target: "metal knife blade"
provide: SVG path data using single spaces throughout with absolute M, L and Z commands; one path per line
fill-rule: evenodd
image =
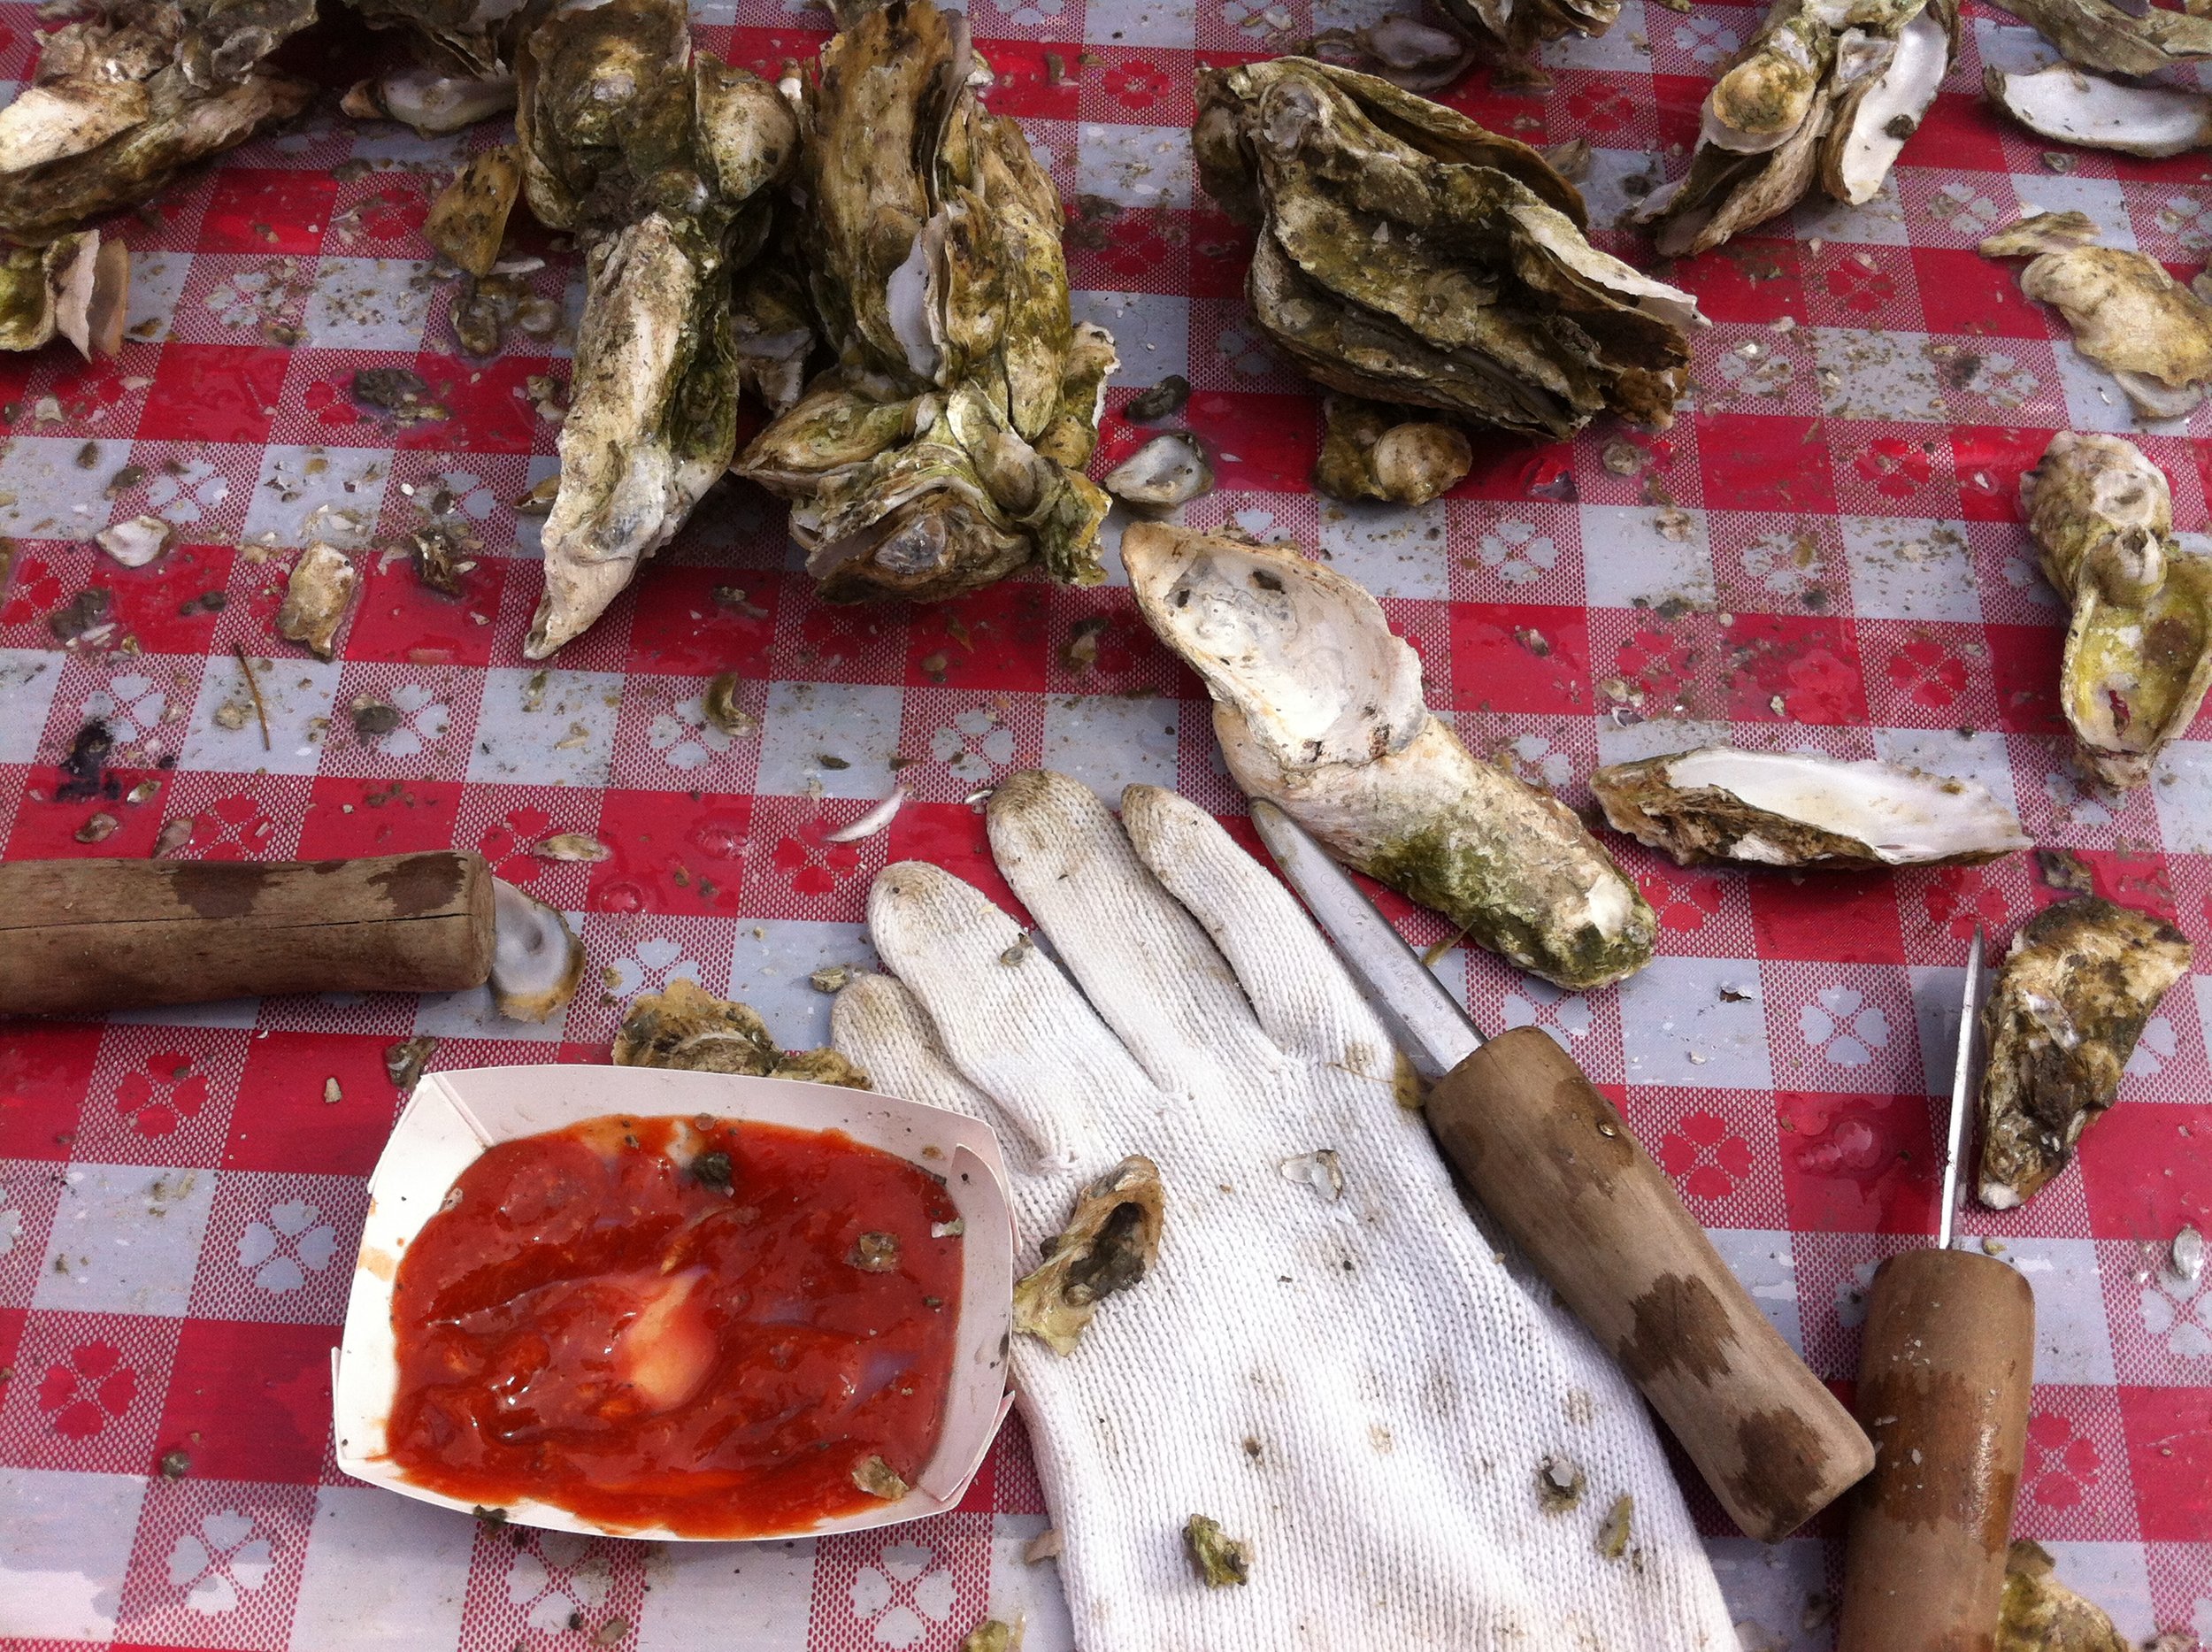
M 1977 1054 L 1985 964 L 1985 938 L 1980 926 L 1976 926 L 1966 965 L 1944 1156 L 1936 1249 L 1949 1249 L 1957 1207 L 1960 1165 L 1965 1141 L 1965 1119 L 1976 1085 Z
M 1418 1073 L 1432 1081 L 1440 1079 L 1484 1044 L 1484 1037 L 1455 1000 L 1340 866 L 1303 829 L 1273 804 L 1255 799 L 1250 811 L 1256 831 L 1288 883 L 1302 898 L 1365 998 Z

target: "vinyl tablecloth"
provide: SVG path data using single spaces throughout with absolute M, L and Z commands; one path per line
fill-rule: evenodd
M 495 1529 L 346 1480 L 331 1457 L 328 1370 L 373 1164 L 398 1105 L 385 1051 L 415 1033 L 436 1038 L 432 1067 L 601 1060 L 626 1001 L 681 975 L 755 1004 L 789 1047 L 826 1037 L 817 966 L 866 963 L 864 893 L 887 859 L 932 858 L 996 892 L 974 795 L 1022 765 L 1179 787 L 1244 828 L 1197 683 L 1148 639 L 1121 580 L 1079 591 L 1022 578 L 933 609 L 819 603 L 764 496 L 729 485 L 591 632 L 542 669 L 518 652 L 541 584 L 534 526 L 512 503 L 555 466 L 544 391 L 567 358 L 521 337 L 489 361 L 460 355 L 419 227 L 429 195 L 494 129 L 434 142 L 322 111 L 119 221 L 134 258 L 130 339 L 119 360 L 88 366 L 61 347 L 0 359 L 0 525 L 13 549 L 0 605 L 0 833 L 9 857 L 149 854 L 165 833 L 187 858 L 318 858 L 457 845 L 571 913 L 590 956 L 585 992 L 549 1026 L 501 1022 L 482 997 L 289 998 L 0 1028 L 0 1647 L 951 1648 L 987 1610 L 1023 1611 L 1042 1652 L 1071 1643 L 1053 1565 L 1019 1558 L 1047 1518 L 1018 1425 L 956 1514 L 820 1543 L 661 1546 Z M 1188 147 L 1194 65 L 1266 55 L 1370 13 L 1305 0 L 975 0 L 974 34 L 1068 203 L 1075 305 L 1120 341 L 1112 403 L 1179 373 L 1222 483 L 1188 517 L 1295 539 L 1378 592 L 1468 743 L 1581 806 L 1594 765 L 1721 740 L 1901 759 L 1984 781 L 2116 899 L 2154 909 L 2212 944 L 2212 721 L 2169 750 L 2151 786 L 2115 800 L 2077 780 L 2053 695 L 2064 613 L 2033 568 L 2016 488 L 2055 428 L 2128 430 L 2124 399 L 1975 242 L 2024 210 L 2074 208 L 2188 276 L 2212 246 L 2207 163 L 2047 154 L 1978 104 L 1982 63 L 2033 59 L 2035 38 L 1991 11 L 1971 14 L 1956 72 L 1879 199 L 1857 211 L 1818 204 L 1676 270 L 1714 322 L 1697 335 L 1694 400 L 1663 435 L 1601 423 L 1571 445 L 1484 448 L 1466 484 L 1419 511 L 1342 509 L 1310 495 L 1317 406 L 1254 331 L 1239 297 L 1248 240 L 1194 188 Z M 1824 1378 L 1848 1380 L 1872 1268 L 1932 1228 L 1935 1130 L 1966 943 L 2062 896 L 2024 855 L 1983 868 L 1825 878 L 1680 869 L 1616 842 L 1662 917 L 1661 957 L 1621 988 L 1568 995 L 1455 949 L 1438 965 L 1485 1026 L 1543 1026 L 1611 1093 L 1764 1309 Z M 2212 1225 L 2211 962 L 2149 1021 L 2116 1108 L 2025 1210 L 1965 1218 L 2034 1285 L 2038 1379 L 2016 1525 L 2131 1633 L 2212 1632 L 2212 1279 L 2181 1284 L 2162 1264 L 2180 1224 Z M 1683 162 L 1704 87 L 1759 14 L 1628 2 L 1609 35 L 1548 49 L 1548 91 L 1512 93 L 1478 73 L 1451 101 L 1516 137 L 1597 145 L 1586 190 L 1601 227 Z M 1747 1648 L 1825 1647 L 1837 1567 L 1833 1519 L 1772 1548 L 1736 1537 L 1701 1489 L 1694 1498 Z M 362 551 L 365 591 L 332 664 L 275 640 L 270 620 L 297 549 L 319 539 Z M 772 74 L 819 42 L 823 13 L 745 0 L 695 13 L 702 46 Z M 2204 528 L 2212 411 L 2141 437 L 2171 479 L 2180 526 Z M 450 416 L 399 425 L 348 394 L 354 371 L 410 367 Z M 433 523 L 476 546 L 459 597 L 424 589 L 399 547 Z M 88 542 L 100 526 L 147 512 L 176 525 L 176 548 L 133 572 Z M 58 767 L 92 718 L 112 734 L 112 781 L 88 795 Z M 541 292 L 581 303 L 573 255 L 522 230 Z M 733 670 L 757 732 L 733 737 L 703 717 L 703 691 Z M 0 75 L 27 73 L 40 24 L 0 8 Z M 898 785 L 910 799 L 884 835 L 827 841 Z M 595 834 L 610 859 L 557 864 L 530 851 L 553 832 Z M 395 726 L 356 730 L 361 696 L 395 707 Z M 1396 905 L 1417 944 L 1444 939 L 1438 918 Z M 1110 412 L 1102 463 L 1142 439 Z M 240 667 L 242 648 L 266 705 L 265 749 Z

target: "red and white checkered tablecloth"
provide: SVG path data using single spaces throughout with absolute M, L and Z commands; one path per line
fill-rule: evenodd
M 1027 1612 L 1033 1648 L 1071 1644 L 1053 1567 L 1019 1561 L 1046 1516 L 1018 1427 L 958 1512 L 924 1525 L 814 1544 L 663 1546 L 492 1529 L 347 1481 L 331 1458 L 328 1367 L 371 1167 L 397 1106 L 383 1052 L 415 1032 L 439 1039 L 432 1065 L 602 1061 L 626 1000 L 680 974 L 756 1004 L 790 1046 L 825 1036 L 812 968 L 865 961 L 864 890 L 888 858 L 926 857 L 1005 894 L 967 797 L 1013 767 L 1048 763 L 1096 783 L 1167 782 L 1235 817 L 1199 688 L 1148 639 L 1121 583 L 1076 592 L 1026 578 L 918 611 L 818 603 L 763 496 L 727 487 L 604 619 L 545 671 L 518 653 L 539 587 L 534 526 L 511 503 L 554 464 L 526 380 L 567 369 L 522 339 L 487 363 L 457 353 L 419 226 L 429 194 L 492 130 L 441 142 L 325 116 L 241 151 L 117 227 L 134 252 L 131 343 L 93 366 L 63 350 L 0 358 L 0 527 L 16 548 L 0 603 L 0 830 L 8 857 L 147 854 L 167 821 L 193 820 L 186 857 L 307 858 L 461 845 L 574 914 L 592 968 L 565 1022 L 538 1029 L 493 1018 L 480 997 L 268 1000 L 0 1028 L 0 1647 L 300 1648 L 951 1648 L 987 1610 Z M 1581 804 L 1593 765 L 1721 739 L 1900 758 L 1989 783 L 2043 843 L 2077 850 L 2104 893 L 2170 916 L 2212 957 L 2212 718 L 2121 802 L 2077 783 L 2053 695 L 2063 613 L 2034 571 L 2016 483 L 2057 427 L 2128 429 L 2123 398 L 1974 243 L 2024 209 L 2077 208 L 2188 276 L 2212 246 L 2212 171 L 2204 158 L 2047 158 L 1978 103 L 1981 63 L 2031 57 L 2026 31 L 1978 11 L 1947 88 L 1878 202 L 1855 211 L 1820 204 L 1676 270 L 1704 304 L 1694 406 L 1662 437 L 1609 426 L 1540 450 L 1487 445 L 1466 484 L 1423 511 L 1344 510 L 1310 496 L 1317 405 L 1254 334 L 1239 296 L 1248 239 L 1193 188 L 1191 73 L 1372 15 L 1355 0 L 974 0 L 975 35 L 1069 203 L 1076 305 L 1121 341 L 1114 405 L 1171 372 L 1196 387 L 1187 419 L 1216 450 L 1222 488 L 1188 514 L 1299 539 L 1379 593 L 1468 742 Z M 1865 1280 L 1932 1225 L 1932 1134 L 1966 940 L 2057 898 L 2024 856 L 1986 868 L 1829 879 L 1682 871 L 1617 843 L 1664 920 L 1660 958 L 1621 989 L 1570 996 L 1455 952 L 1443 964 L 1486 1026 L 1546 1026 L 1616 1097 L 1773 1319 L 1827 1379 L 1852 1376 Z M 2181 1287 L 2160 1265 L 2178 1225 L 2212 1226 L 2211 972 L 2170 992 L 2078 1162 L 2022 1212 L 1969 1217 L 2034 1284 L 2040 1325 L 2030 1448 L 2016 1524 L 2130 1633 L 2212 1631 L 2212 1279 Z M 1682 162 L 1704 86 L 1759 13 L 1628 2 L 1609 36 L 1548 50 L 1554 87 L 1532 96 L 1471 80 L 1450 101 L 1517 137 L 1600 145 L 1587 191 L 1600 224 Z M 276 642 L 269 620 L 297 547 L 388 547 L 435 512 L 484 545 L 459 599 L 425 591 L 403 558 L 374 556 L 336 663 Z M 1770 1548 L 1740 1539 L 1696 1499 L 1747 1648 L 1825 1647 L 1834 1525 Z M 718 0 L 696 14 L 704 47 L 768 72 L 813 50 L 824 16 L 772 0 Z M 2206 527 L 2212 408 L 2141 439 L 2172 480 L 2179 524 Z M 349 374 L 371 365 L 413 368 L 452 417 L 396 427 L 349 399 Z M 57 762 L 91 716 L 114 731 L 123 802 L 59 799 Z M 87 536 L 143 511 L 176 524 L 179 546 L 143 571 L 118 567 Z M 111 631 L 62 648 L 48 615 L 88 585 L 109 593 Z M 760 732 L 732 739 L 703 718 L 702 690 L 733 669 Z M 19 4 L 0 8 L 0 75 L 27 73 L 40 27 Z M 614 851 L 595 866 L 535 860 L 529 845 L 555 830 L 595 834 Z M 273 740 L 215 715 L 244 696 L 234 643 L 255 657 Z M 913 797 L 883 837 L 826 842 L 897 782 Z M 365 692 L 398 708 L 398 726 L 365 741 L 347 710 Z M 580 303 L 573 257 L 549 251 L 539 290 Z M 1103 619 L 1094 665 L 1065 653 L 1083 619 Z M 1110 414 L 1102 465 L 1142 438 Z M 122 824 L 88 848 L 74 836 L 96 810 Z

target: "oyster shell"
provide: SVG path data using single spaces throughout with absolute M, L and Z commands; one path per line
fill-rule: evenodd
M 1150 510 L 1177 507 L 1212 489 L 1215 475 L 1198 441 L 1187 433 L 1173 432 L 1155 437 L 1109 473 L 1102 482 L 1105 491 L 1125 503 Z
M 831 1049 L 786 1054 L 774 1041 L 762 1018 L 746 1003 L 717 999 L 687 979 L 677 977 L 661 993 L 639 995 L 626 1010 L 611 1054 L 614 1064 L 755 1076 L 799 1079 L 857 1088 L 868 1088 L 866 1076 Z
M 1993 1652 L 2137 1652 L 2135 1643 L 2120 1634 L 2104 1610 L 2055 1579 L 2054 1557 L 2037 1542 L 2015 1539 L 2008 1550 L 2000 1617 Z
M 584 949 L 561 911 L 532 897 L 503 879 L 495 879 L 495 949 L 489 981 L 497 1011 L 510 1018 L 540 1025 L 566 1008 L 579 988 L 586 960 Z
M 2131 445 L 2115 436 L 2060 432 L 2037 467 L 2022 478 L 2023 501 L 2047 578 L 2073 605 L 2062 665 L 2061 704 L 2076 737 L 2078 761 L 2107 786 L 2124 790 L 2146 782 L 2163 746 L 2190 726 L 2212 680 L 2212 559 L 2183 551 L 2170 535 L 2170 493 L 2164 474 Z
M 2032 214 L 1981 239 L 1977 248 L 1985 257 L 2031 257 L 2094 243 L 2102 233 L 2094 220 L 2078 210 Z
M 1393 13 L 1356 31 L 1337 27 L 1317 33 L 1307 46 L 1305 55 L 1372 74 L 1408 90 L 1421 93 L 1440 90 L 1453 84 L 1471 68 L 1479 54 L 1476 42 L 1463 35 L 1431 27 L 1404 13 Z
M 1156 1259 L 1164 1217 L 1164 1195 L 1157 1166 L 1149 1158 L 1133 1155 L 1082 1188 L 1067 1228 L 1042 1244 L 1043 1264 L 1015 1283 L 1013 1296 L 1014 1330 L 1038 1337 L 1062 1356 L 1073 1354 L 1101 1300 L 1140 1282 Z
M 2112 1103 L 2142 1027 L 2165 992 L 2189 967 L 2193 949 L 2178 930 L 2156 916 L 2087 895 L 2047 908 L 2022 926 L 1995 978 L 1981 1021 L 1989 1055 L 1979 1097 L 1981 1126 L 1978 1196 L 1990 1209 L 2010 1209 L 2025 1201 L 2067 1164 L 2084 1130 Z
M 983 110 L 965 18 L 920 0 L 897 0 L 858 17 L 826 45 L 803 95 L 805 216 L 801 227 L 813 306 L 839 362 L 746 448 L 733 468 L 792 503 L 791 529 L 826 598 L 946 597 L 993 581 L 1036 556 L 1056 580 L 1090 584 L 1103 577 L 1095 540 L 1110 501 L 1081 472 L 1094 449 L 1105 380 L 1118 362 L 1110 335 L 1071 319 L 1056 189 L 1015 122 Z
M 488 277 L 497 261 L 507 223 L 522 184 L 518 147 L 508 143 L 480 153 L 463 168 L 433 202 L 424 226 L 425 236 L 453 264 L 475 277 Z
M 152 197 L 183 170 L 300 112 L 313 95 L 311 83 L 260 67 L 266 55 L 315 18 L 311 0 L 128 0 L 101 16 L 71 23 L 46 38 L 32 86 L 0 112 L 0 234 L 20 242 L 41 243 Z
M 425 137 L 450 134 L 515 108 L 518 84 L 511 70 L 502 68 L 482 74 L 457 74 L 423 65 L 413 65 L 355 84 L 342 99 L 342 111 L 357 119 L 388 119 L 406 125 Z
M 1404 412 L 1353 397 L 1332 395 L 1324 398 L 1325 436 L 1312 480 L 1321 492 L 1343 500 L 1374 499 L 1413 506 L 1430 502 L 1463 480 L 1472 466 L 1472 449 L 1464 435 L 1448 425 L 1408 418 Z
M 1487 54 L 1503 59 L 1506 65 L 1529 66 L 1537 46 L 1571 33 L 1596 37 L 1606 33 L 1619 16 L 1619 0 L 1440 0 L 1446 14 L 1469 30 Z
M 2139 76 L 2148 75 L 2177 64 L 2212 58 L 2212 19 L 2145 4 L 2139 12 L 2108 0 L 2001 0 L 2001 7 L 2034 27 L 2072 64 L 2100 73 Z
M 1247 290 L 1258 324 L 1310 378 L 1348 394 L 1443 411 L 1456 421 L 1548 440 L 1570 436 L 1602 411 L 1663 426 L 1688 384 L 1686 328 L 1699 319 L 1694 299 L 1589 245 L 1581 196 L 1532 150 L 1380 80 L 1307 58 L 1200 70 L 1194 150 L 1203 185 L 1233 217 L 1261 227 Z
M 553 10 L 526 35 L 519 49 L 518 148 L 524 185 L 532 211 L 547 227 L 574 232 L 584 243 L 586 290 L 568 404 L 558 441 L 560 483 L 542 531 L 547 582 L 523 651 L 541 659 L 584 631 L 629 582 L 641 561 L 664 545 L 728 465 L 735 446 L 739 373 L 728 296 L 730 269 L 757 251 L 770 220 L 762 192 L 780 179 L 797 150 L 796 123 L 777 91 L 746 71 L 691 54 L 686 10 L 677 0 L 610 0 L 607 4 Z
M 273 621 L 279 634 L 304 646 L 322 660 L 334 657 L 336 635 L 360 584 L 359 571 L 346 552 L 319 542 L 302 552 L 288 577 L 287 593 Z
M 1634 217 L 1654 227 L 1659 249 L 1670 256 L 1701 252 L 1793 207 L 1817 181 L 1832 197 L 1855 205 L 1871 200 L 1934 98 L 1957 49 L 1957 0 L 1907 0 L 1840 7 L 1816 0 L 1777 0 L 1761 28 L 1709 92 L 1702 108 L 1700 140 L 1685 178 L 1653 192 Z
M 2021 273 L 2020 285 L 2025 296 L 2056 307 L 2073 332 L 2075 347 L 2081 354 L 2111 372 L 2140 416 L 2152 419 L 2181 418 L 2200 403 L 2212 373 L 2212 306 L 2178 282 L 2159 263 L 2139 251 L 2083 246 L 2039 255 Z
M 1899 865 L 1978 864 L 2031 846 L 2017 820 L 1977 782 L 1940 778 L 1882 761 L 1844 761 L 1816 755 L 1707 748 L 1597 769 L 1589 782 L 1611 826 L 1687 865 L 1719 860 L 1778 866 L 1853 870 Z
M 2032 73 L 2008 73 L 1993 66 L 1985 70 L 1985 88 L 1991 101 L 2035 134 L 2055 141 L 2157 158 L 2212 145 L 2212 96 L 2173 88 L 2126 85 L 2061 62 Z
M 1156 633 L 1202 678 L 1215 703 L 1214 724 L 1230 773 L 1248 794 L 1279 804 L 1343 862 L 1440 911 L 1474 940 L 1523 968 L 1578 990 L 1620 980 L 1647 962 L 1657 925 L 1645 899 L 1571 811 L 1494 765 L 1477 759 L 1423 703 L 1418 657 L 1390 631 L 1379 603 L 1355 582 L 1286 547 L 1259 546 L 1145 522 L 1125 531 L 1121 551 L 1141 611 Z
M 68 339 L 84 357 L 111 356 L 119 351 L 130 278 L 129 254 L 123 242 L 103 242 L 96 229 L 65 234 L 45 245 L 14 249 L 0 259 L 0 350 L 26 351 L 39 349 L 58 334 Z

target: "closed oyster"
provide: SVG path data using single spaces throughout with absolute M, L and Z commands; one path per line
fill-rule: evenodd
M 560 483 L 542 532 L 547 583 L 524 649 L 529 658 L 547 657 L 593 623 L 635 573 L 638 564 L 667 542 L 728 464 L 735 447 L 739 373 L 730 306 L 730 271 L 757 252 L 770 222 L 763 191 L 781 177 L 796 150 L 796 124 L 777 91 L 746 71 L 692 55 L 686 11 L 679 0 L 608 0 L 607 4 L 556 8 L 523 39 L 517 127 L 524 185 L 532 211 L 548 227 L 577 234 L 585 251 L 586 291 L 568 405 L 559 437 Z
M 497 261 L 508 219 L 520 189 L 521 173 L 517 146 L 509 143 L 481 152 L 461 170 L 433 202 L 425 223 L 425 236 L 453 264 L 475 277 L 488 276 Z
M 288 577 L 287 593 L 274 619 L 275 629 L 284 637 L 306 647 L 319 658 L 328 660 L 334 657 L 336 634 L 360 584 L 359 571 L 347 553 L 324 543 L 316 543 L 302 552 Z
M 1981 1021 L 1988 1053 L 1979 1100 L 1981 1123 L 1978 1197 L 1989 1209 L 2012 1209 L 2030 1197 L 2069 1163 L 2083 1131 L 2112 1103 L 2143 1026 L 2166 991 L 2189 967 L 2193 948 L 2177 928 L 2150 914 L 2088 895 L 2045 909 L 2021 928 L 1995 978 Z
M 2175 88 L 2126 85 L 2061 62 L 2031 73 L 2008 73 L 1993 66 L 1985 70 L 1985 85 L 1989 99 L 2030 131 L 2048 140 L 2153 158 L 2167 157 L 2212 145 L 2212 96 Z
M 2002 9 L 2027 22 L 2076 65 L 2106 73 L 2143 77 L 2179 63 L 2212 58 L 2212 18 L 2145 4 L 2139 11 L 2109 0 L 1999 0 Z
M 1979 783 L 1939 777 L 1883 761 L 1843 761 L 1822 756 L 1707 748 L 1597 769 L 1590 783 L 1611 825 L 1686 865 L 1717 860 L 1787 867 L 1855 870 L 1914 864 L 1971 864 L 2031 846 L 2016 819 Z
M 1663 427 L 1688 383 L 1686 327 L 1699 320 L 1694 299 L 1589 245 L 1581 196 L 1531 149 L 1379 79 L 1304 58 L 1200 70 L 1195 153 L 1203 185 L 1232 216 L 1261 227 L 1247 290 L 1259 325 L 1311 379 L 1348 394 L 1442 411 L 1458 422 L 1544 439 L 1563 439 L 1605 411 Z
M 1464 435 L 1448 425 L 1407 417 L 1406 413 L 1354 397 L 1333 395 L 1324 398 L 1325 436 L 1312 480 L 1318 490 L 1333 497 L 1348 500 L 1373 499 L 1409 505 L 1426 503 L 1456 485 L 1472 468 L 1472 449 Z
M 302 111 L 313 92 L 311 83 L 263 68 L 263 58 L 315 17 L 314 0 L 129 0 L 100 16 L 68 24 L 46 39 L 32 85 L 0 112 L 0 235 L 38 244 L 152 197 L 181 171 Z
M 867 1077 L 830 1049 L 786 1053 L 774 1041 L 762 1018 L 747 1003 L 717 999 L 687 978 L 672 979 L 662 993 L 641 995 L 630 1004 L 614 1041 L 611 1056 L 613 1064 L 800 1080 L 867 1089 Z
M 965 18 L 920 0 L 897 0 L 856 18 L 826 46 L 804 93 L 806 213 L 801 226 L 813 304 L 838 363 L 745 449 L 733 468 L 792 503 L 791 528 L 827 599 L 948 597 L 995 580 L 1036 557 L 1056 580 L 1088 584 L 1103 578 L 1095 540 L 1110 501 L 1082 473 L 1094 446 L 1106 378 L 1118 363 L 1110 334 L 1071 319 L 1056 191 L 1015 121 L 984 111 Z
M 2115 436 L 2061 432 L 2054 437 L 2038 467 L 2022 478 L 2023 500 L 2047 579 L 2073 605 L 2062 665 L 2061 705 L 2076 736 L 2078 761 L 2107 786 L 2124 789 L 2145 784 L 2163 746 L 2190 726 L 2212 680 L 2212 558 L 2185 552 L 2170 536 L 2170 494 L 2165 475 L 2133 446 Z
M 1248 794 L 1281 806 L 1339 859 L 1441 912 L 1474 941 L 1559 985 L 1580 990 L 1623 979 L 1649 960 L 1656 924 L 1651 907 L 1570 810 L 1494 765 L 1477 760 L 1423 702 L 1418 657 L 1390 631 L 1379 603 L 1357 584 L 1286 547 L 1263 547 L 1148 522 L 1127 529 L 1121 549 L 1141 611 L 1156 634 L 1202 676 L 1215 703 L 1214 724 L 1230 773 Z
M 1653 226 L 1660 251 L 1673 256 L 1709 250 L 1740 232 L 1789 211 L 1817 181 L 1832 198 L 1855 205 L 1871 200 L 1933 100 L 1957 49 L 1957 0 L 1865 0 L 1843 7 L 1820 0 L 1777 0 L 1761 28 L 1709 93 L 1702 109 L 1700 140 L 1686 176 L 1651 193 L 1635 217 Z
M 17 248 L 0 259 L 0 350 L 26 351 L 39 349 L 58 334 L 68 339 L 84 357 L 113 356 L 119 350 L 131 271 L 127 249 L 121 242 L 103 242 L 96 229 L 63 235 L 44 246 Z

